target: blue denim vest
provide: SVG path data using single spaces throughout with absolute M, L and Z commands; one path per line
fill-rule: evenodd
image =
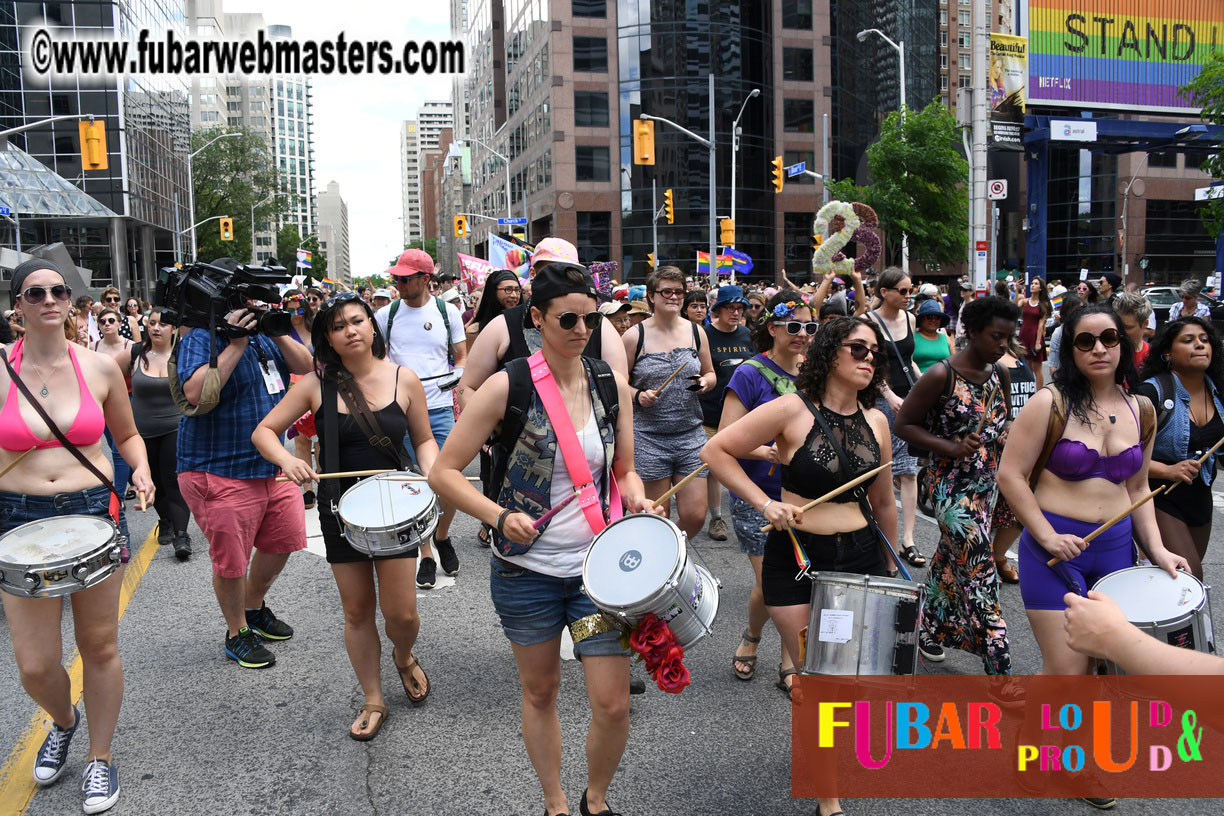
M 1149 378 L 1145 382 L 1152 384 L 1159 396 L 1159 402 L 1156 406 L 1159 415 L 1162 402 L 1169 413 L 1166 423 L 1158 427 L 1152 457 L 1165 464 L 1173 464 L 1191 458 L 1188 448 L 1191 423 L 1190 416 L 1190 396 L 1177 375 L 1173 373 L 1175 395 L 1160 393 L 1160 386 L 1157 377 Z M 1205 386 L 1211 395 L 1217 413 L 1224 415 L 1224 407 L 1211 379 L 1205 377 Z M 1204 465 L 1198 476 L 1209 486 L 1212 480 L 1213 468 Z

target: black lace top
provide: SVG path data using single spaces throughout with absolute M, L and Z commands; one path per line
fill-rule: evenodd
M 839 457 L 816 421 L 803 444 L 794 454 L 790 463 L 781 467 L 781 488 L 803 497 L 813 499 L 821 496 L 880 464 L 880 446 L 861 409 L 851 416 L 840 415 L 821 405 L 818 409 L 851 461 L 853 473 L 843 474 Z M 870 485 L 869 481 L 854 490 L 844 492 L 829 501 L 839 503 L 856 503 L 861 489 L 865 490 Z

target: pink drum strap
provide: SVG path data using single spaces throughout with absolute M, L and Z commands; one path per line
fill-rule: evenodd
M 560 392 L 542 353 L 538 352 L 527 359 L 532 379 L 557 438 L 561 454 L 578 494 L 578 502 L 594 534 L 598 535 L 607 525 L 589 467 Z M 613 480 L 611 487 L 611 509 L 616 518 L 620 515 L 619 493 Z

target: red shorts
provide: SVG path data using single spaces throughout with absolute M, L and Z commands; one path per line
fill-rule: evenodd
M 215 576 L 226 578 L 246 577 L 253 548 L 269 554 L 291 553 L 306 548 L 305 512 L 300 489 L 291 482 L 277 482 L 272 478 L 239 480 L 204 472 L 183 472 L 178 475 L 180 490 L 193 516 L 209 542 L 209 554 Z

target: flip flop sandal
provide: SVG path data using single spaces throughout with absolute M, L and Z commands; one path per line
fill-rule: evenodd
M 901 555 L 910 565 L 921 568 L 927 566 L 927 560 L 917 549 L 914 545 L 909 545 L 901 550 Z
M 388 716 L 387 706 L 367 703 L 359 710 L 364 717 L 361 723 L 362 728 L 373 728 L 363 733 L 356 733 L 350 729 L 349 734 L 352 739 L 358 741 L 370 741 L 379 733 Z M 371 722 L 374 714 L 380 715 L 376 721 Z
M 486 524 L 482 524 L 478 533 L 478 539 L 481 546 L 486 548 L 491 546 L 491 540 L 492 532 L 490 527 Z
M 393 648 L 393 661 L 400 675 L 402 684 L 406 694 L 411 702 L 415 705 L 423 703 L 430 693 L 431 685 L 422 667 L 422 675 L 425 675 L 424 690 L 414 694 L 413 689 L 419 689 L 420 685 L 414 676 L 413 669 L 420 667 L 419 661 L 410 652 L 410 660 L 407 665 L 401 666 Z
M 786 693 L 789 699 L 792 693 L 792 687 L 785 682 L 787 677 L 798 674 L 798 670 L 793 667 L 785 669 L 779 663 L 778 674 L 778 679 L 775 683 L 775 686 Z
M 733 656 L 732 667 L 738 679 L 742 681 L 750 681 L 754 678 L 756 669 L 757 655 L 747 656 Z M 746 628 L 741 636 L 741 643 L 760 644 L 761 637 L 754 637 L 750 636 Z M 736 664 L 745 664 L 749 666 L 748 670 L 742 670 L 736 667 Z

